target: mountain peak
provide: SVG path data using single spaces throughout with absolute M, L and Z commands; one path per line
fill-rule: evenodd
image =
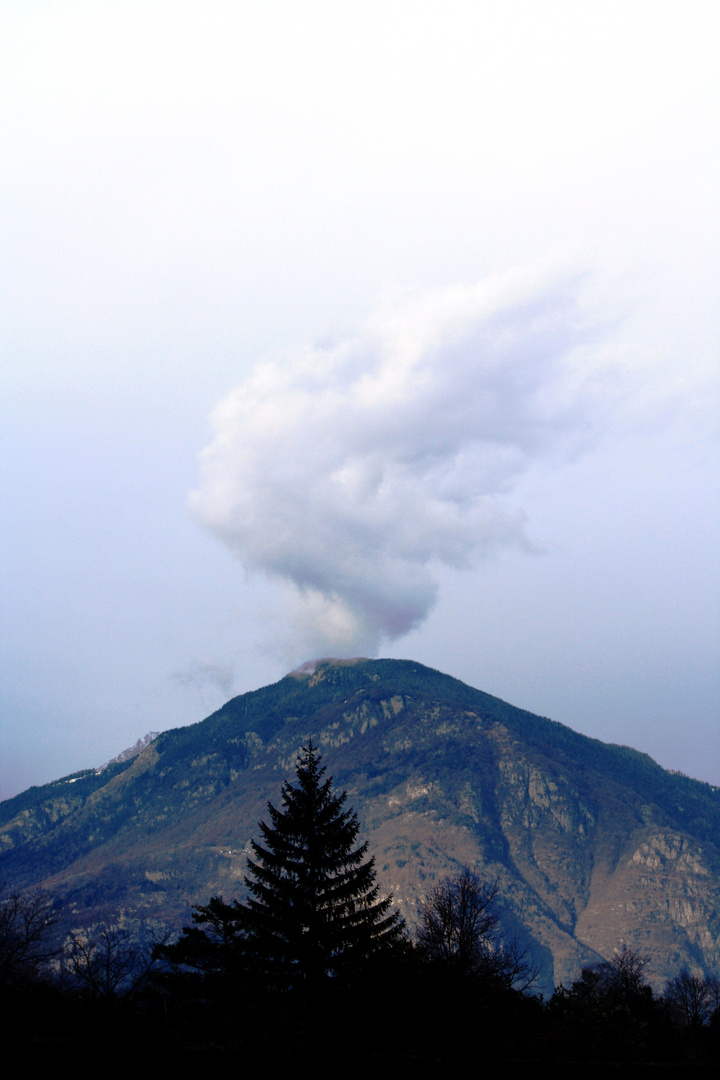
M 313 660 L 307 661 L 297 668 L 288 673 L 288 677 L 293 677 L 299 679 L 309 678 L 313 676 L 318 668 L 322 666 L 340 667 L 345 666 L 352 666 L 356 664 L 365 662 L 369 659 L 365 657 L 343 658 L 326 657 Z
M 119 908 L 182 926 L 191 907 L 213 895 L 242 896 L 247 851 L 270 800 L 275 804 L 307 738 L 320 749 L 328 773 L 346 793 L 377 862 L 380 889 L 394 895 L 409 923 L 434 884 L 465 866 L 498 887 L 507 931 L 525 943 L 542 973 L 542 992 L 575 979 L 584 963 L 610 958 L 625 944 L 651 956 L 655 980 L 671 977 L 683 966 L 720 974 L 720 790 L 664 770 L 646 755 L 584 736 L 556 722 L 536 716 L 413 660 L 354 658 L 310 660 L 274 684 L 233 698 L 203 722 L 161 733 L 143 753 L 25 793 L 0 805 L 0 846 L 5 874 L 20 888 L 49 887 L 71 917 L 111 921 Z

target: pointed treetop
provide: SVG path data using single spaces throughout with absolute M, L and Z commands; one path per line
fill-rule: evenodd
M 316 746 L 311 739 L 302 747 L 296 762 L 296 782 L 285 781 L 282 788 L 282 810 L 268 803 L 271 824 L 259 823 L 263 843 L 251 842 L 253 858 L 248 860 L 248 924 L 253 935 L 268 957 L 269 965 L 292 981 L 319 979 L 326 974 L 350 968 L 380 948 L 395 943 L 404 931 L 399 913 L 392 908 L 392 897 L 380 898 L 373 858 L 367 858 L 367 842 L 356 845 L 359 825 L 355 812 L 343 809 L 347 793 L 334 794 L 332 778 L 323 779 L 325 769 Z

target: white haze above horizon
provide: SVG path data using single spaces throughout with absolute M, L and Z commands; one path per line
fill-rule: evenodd
M 255 688 L 320 655 L 409 657 L 597 738 L 633 745 L 665 765 L 720 785 L 720 623 L 719 466 L 718 21 L 710 3 L 447 3 L 128 2 L 6 3 L 0 13 L 0 127 L 5 154 L 2 190 L 2 448 L 0 797 L 109 759 L 147 733 L 202 719 L 231 696 Z

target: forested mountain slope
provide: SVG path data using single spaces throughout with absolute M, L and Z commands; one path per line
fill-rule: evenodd
M 123 916 L 187 922 L 190 906 L 219 892 L 228 898 L 243 894 L 246 852 L 269 799 L 277 803 L 282 780 L 292 772 L 297 752 L 310 735 L 322 749 L 327 770 L 358 814 L 384 889 L 393 892 L 410 924 L 418 901 L 443 876 L 467 864 L 489 881 L 497 880 L 505 926 L 528 946 L 542 971 L 543 989 L 576 976 L 581 963 L 610 956 L 625 943 L 651 956 L 650 977 L 658 983 L 684 965 L 720 974 L 720 790 L 662 769 L 644 754 L 584 737 L 559 724 L 518 709 L 454 679 L 410 661 L 327 661 L 307 665 L 271 686 L 235 698 L 201 723 L 163 733 L 135 757 L 32 789 L 0 805 L 0 840 L 4 877 L 17 887 L 44 886 L 60 898 L 70 925 Z

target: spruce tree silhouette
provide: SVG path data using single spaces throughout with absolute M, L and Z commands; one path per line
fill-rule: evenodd
M 295 987 L 316 985 L 329 976 L 349 975 L 374 954 L 397 943 L 404 934 L 404 923 L 392 904 L 392 897 L 380 898 L 373 858 L 367 858 L 367 842 L 355 846 L 359 829 L 356 813 L 343 809 L 347 794 L 334 795 L 331 778 L 325 779 L 318 752 L 310 739 L 297 758 L 296 784 L 283 783 L 281 811 L 268 802 L 271 824 L 260 823 L 263 844 L 251 842 L 254 859 L 248 859 L 247 927 L 269 971 L 278 983 Z

